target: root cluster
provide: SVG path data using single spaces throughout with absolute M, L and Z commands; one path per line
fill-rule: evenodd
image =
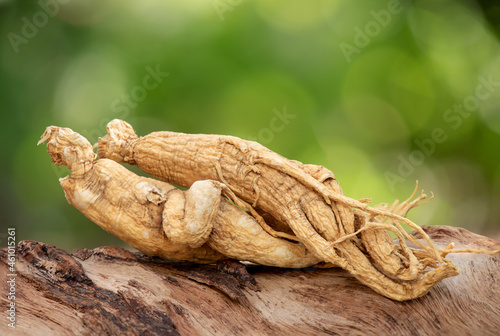
M 304 164 L 284 158 L 257 143 L 228 136 L 158 132 L 139 138 L 130 125 L 120 120 L 113 120 L 107 127 L 108 133 L 97 143 L 97 161 L 88 141 L 73 131 L 53 126 L 47 128 L 40 142 L 47 142 L 47 149 L 55 164 L 66 164 L 73 173 L 61 181 L 67 200 L 97 224 L 146 253 L 178 260 L 210 262 L 226 257 L 280 267 L 342 267 L 375 291 L 391 299 L 402 301 L 421 297 L 442 279 L 458 274 L 456 267 L 446 256 L 449 252 L 484 252 L 472 250 L 454 250 L 452 244 L 440 250 L 421 228 L 405 216 L 413 208 L 426 202 L 427 196 L 422 192 L 417 195 L 418 183 L 413 194 L 405 201 L 369 206 L 370 199 L 356 200 L 345 196 L 333 173 L 324 167 Z M 139 177 L 117 163 L 131 163 L 162 181 Z M 421 239 L 407 233 L 403 225 L 419 232 Z M 191 189 L 180 191 L 168 183 Z

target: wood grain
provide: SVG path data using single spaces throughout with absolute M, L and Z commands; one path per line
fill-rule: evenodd
M 418 335 L 499 335 L 500 328 L 500 255 L 453 254 L 448 257 L 460 268 L 460 275 L 443 280 L 422 298 L 405 302 L 396 302 L 377 294 L 342 269 L 283 269 L 252 265 L 245 267 L 237 262 L 225 261 L 215 265 L 200 265 L 172 262 L 158 258 L 152 258 L 115 247 L 103 247 L 92 250 L 77 250 L 70 254 L 51 245 L 33 241 L 21 241 L 16 250 L 18 276 L 16 281 L 17 323 L 15 329 L 8 328 L 5 316 L 0 321 L 0 334 L 5 335 L 287 335 Z M 441 247 L 452 241 L 460 248 L 499 249 L 500 242 L 454 227 L 435 226 L 423 228 Z M 0 253 L 0 284 L 1 290 L 0 309 L 4 315 L 8 306 L 6 276 L 8 272 L 5 248 Z

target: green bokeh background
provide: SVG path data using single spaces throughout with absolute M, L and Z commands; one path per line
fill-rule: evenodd
M 374 204 L 407 198 L 419 179 L 420 187 L 437 195 L 433 201 L 409 214 L 420 225 L 454 225 L 494 237 L 500 236 L 500 44 L 499 40 L 500 8 L 495 2 L 455 0 L 395 1 L 214 0 L 142 0 L 72 0 L 18 1 L 0 0 L 0 142 L 1 146 L 0 197 L 1 245 L 5 245 L 7 227 L 17 227 L 17 240 L 28 239 L 42 241 L 68 250 L 112 244 L 125 245 L 99 228 L 66 202 L 57 179 L 68 174 L 68 169 L 55 167 L 43 147 L 35 145 L 48 124 L 69 127 L 94 141 L 105 133 L 105 124 L 116 117 L 129 121 L 140 135 L 159 130 L 227 134 L 258 141 L 288 158 L 326 166 L 335 173 L 346 195 L 355 198 L 372 197 Z M 137 98 L 148 68 L 170 73 L 156 88 Z M 419 154 L 419 143 L 425 143 L 428 153 Z M 276 117 L 285 113 L 292 116 L 284 122 Z M 54 16 L 50 17 L 43 8 L 47 2 Z M 478 86 L 485 80 L 494 83 L 488 88 Z M 437 131 L 440 142 L 429 140 Z M 126 94 L 132 99 L 124 109 Z M 453 109 L 465 105 L 462 114 Z

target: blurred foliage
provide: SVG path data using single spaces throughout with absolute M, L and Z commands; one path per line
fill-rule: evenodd
M 258 141 L 288 158 L 323 165 L 334 171 L 346 195 L 356 198 L 372 197 L 375 204 L 408 197 L 418 179 L 421 187 L 436 194 L 435 199 L 409 216 L 419 224 L 459 225 L 479 233 L 495 235 L 500 231 L 500 82 L 499 7 L 495 2 L 478 3 L 464 0 L 382 1 L 217 0 L 205 1 L 59 0 L 24 1 L 0 0 L 0 112 L 2 163 L 0 169 L 0 240 L 5 244 L 6 227 L 17 227 L 17 238 L 38 240 L 67 249 L 122 243 L 99 228 L 66 202 L 57 179 L 68 174 L 68 169 L 53 166 L 43 146 L 35 145 L 48 124 L 69 127 L 94 141 L 105 133 L 105 124 L 113 118 L 123 118 L 132 124 L 140 135 L 159 130 L 227 134 Z M 152 90 L 141 89 L 148 72 L 158 70 L 169 74 Z M 478 88 L 485 81 L 490 81 L 489 87 Z

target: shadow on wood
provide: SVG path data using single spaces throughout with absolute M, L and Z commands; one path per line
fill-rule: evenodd
M 16 253 L 16 329 L 8 327 L 7 312 L 9 302 L 6 293 L 0 298 L 0 308 L 3 314 L 0 330 L 1 335 L 168 335 L 287 335 L 291 334 L 324 335 L 346 334 L 353 335 L 444 335 L 498 335 L 500 328 L 500 255 L 452 254 L 448 257 L 458 265 L 460 275 L 442 281 L 425 296 L 416 300 L 401 303 L 382 297 L 360 283 L 348 273 L 340 269 L 283 269 L 252 265 L 245 267 L 239 262 L 227 261 L 214 265 L 199 265 L 184 263 L 176 263 L 131 252 L 115 247 L 103 247 L 92 250 L 80 249 L 70 254 L 53 246 L 33 241 L 20 241 Z M 453 241 L 460 248 L 499 249 L 500 242 L 454 227 L 434 226 L 424 228 L 441 248 Z M 0 276 L 2 292 L 7 293 L 7 252 L 4 248 L 0 253 Z

